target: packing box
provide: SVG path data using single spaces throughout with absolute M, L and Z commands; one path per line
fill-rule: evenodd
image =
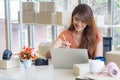
M 55 12 L 55 2 L 51 1 L 49 2 L 40 2 L 39 5 L 40 12 Z
M 50 49 L 50 47 L 51 43 L 41 43 L 39 46 L 39 51 L 41 56 L 45 57 L 46 52 Z
M 12 58 L 9 60 L 4 60 L 0 59 L 0 69 L 7 69 L 20 66 L 20 59 L 18 58 Z
M 120 69 L 120 51 L 109 51 L 108 53 L 107 51 L 105 55 L 106 59 L 106 64 L 108 64 L 110 62 L 115 62 Z
M 55 22 L 55 13 L 47 12 L 39 12 L 41 13 L 37 13 L 36 22 L 36 23 L 47 24 L 54 24 Z
M 89 72 L 89 63 L 84 63 L 86 64 L 74 64 L 73 67 L 73 74 L 77 76 L 82 75 L 84 75 Z
M 36 2 L 22 2 L 22 10 L 25 11 L 35 11 L 37 7 L 38 6 L 34 3 Z
M 23 11 L 22 15 L 22 19 L 23 23 L 35 23 L 35 12 L 31 11 Z M 20 22 L 20 12 L 18 12 L 18 22 Z
M 71 13 L 69 12 L 63 12 L 57 11 L 56 14 L 56 24 L 61 25 L 68 25 L 66 26 L 70 25 L 71 17 Z

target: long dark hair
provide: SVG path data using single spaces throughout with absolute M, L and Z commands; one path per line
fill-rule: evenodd
M 72 13 L 71 19 L 71 23 L 69 28 L 68 29 L 72 31 L 75 30 L 73 24 L 73 18 L 77 13 L 80 17 L 82 22 L 86 23 L 87 25 L 85 29 L 84 30 L 82 38 L 82 42 L 79 46 L 79 48 L 86 48 L 87 49 L 89 54 L 89 58 L 93 58 L 94 56 L 95 51 L 97 42 L 97 37 L 96 33 L 97 27 L 95 23 L 93 13 L 91 8 L 86 4 L 78 4 L 75 8 Z

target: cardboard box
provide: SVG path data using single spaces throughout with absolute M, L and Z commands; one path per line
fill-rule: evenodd
M 71 21 L 71 13 L 69 12 L 58 12 L 57 10 L 56 15 L 56 24 L 60 25 L 64 25 L 69 26 Z
M 37 7 L 37 4 L 34 2 L 22 2 L 22 10 L 25 11 L 35 11 Z
M 23 23 L 35 23 L 35 12 L 31 11 L 23 11 L 22 15 L 22 19 Z M 18 12 L 18 21 L 20 24 L 20 12 Z
M 45 12 L 39 12 L 41 13 L 37 13 L 36 22 L 36 23 L 45 24 L 55 24 L 55 13 Z
M 113 48 L 115 49 L 113 50 L 120 51 L 120 46 L 117 46 Z
M 90 71 L 89 68 L 89 63 L 84 63 L 86 64 L 74 64 L 73 67 L 73 74 L 77 76 L 82 75 L 84 75 Z
M 51 43 L 41 43 L 39 46 L 39 51 L 41 56 L 45 57 L 46 52 L 50 49 L 50 47 Z
M 55 12 L 55 2 L 51 1 L 52 2 L 40 2 L 39 5 L 40 12 Z
M 109 51 L 111 52 L 106 52 L 105 56 L 106 58 L 106 64 L 108 64 L 110 62 L 115 62 L 120 69 L 120 51 Z
M 21 66 L 20 65 L 20 59 L 18 58 L 12 58 L 9 60 L 4 60 L 0 59 L 0 69 L 7 69 L 17 67 Z

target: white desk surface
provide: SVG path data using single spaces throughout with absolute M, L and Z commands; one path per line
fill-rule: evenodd
M 6 70 L 2 69 L 0 69 L 0 80 L 75 80 L 76 77 L 78 77 L 73 74 L 73 70 L 71 69 L 54 69 L 52 65 L 40 66 L 36 66 L 32 65 L 30 68 L 26 69 L 24 68 L 22 64 L 21 63 L 20 67 L 12 68 Z M 107 76 L 97 76 L 90 74 L 86 74 L 86 76 L 88 76 L 96 78 L 96 80 L 120 80 L 120 78 L 114 78 Z
M 1 69 L 0 70 L 0 80 L 75 80 L 75 77 L 77 76 L 73 75 L 73 73 L 72 69 L 54 69 L 52 65 L 41 66 L 37 66 L 31 65 L 33 66 L 27 69 L 24 69 L 22 65 L 20 66 L 22 67 L 18 67 L 5 70 Z

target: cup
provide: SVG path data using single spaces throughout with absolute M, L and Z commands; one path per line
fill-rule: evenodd
M 102 72 L 105 65 L 104 66 L 104 61 L 98 60 L 91 60 L 90 63 L 90 72 L 94 74 L 95 73 L 101 73 Z

